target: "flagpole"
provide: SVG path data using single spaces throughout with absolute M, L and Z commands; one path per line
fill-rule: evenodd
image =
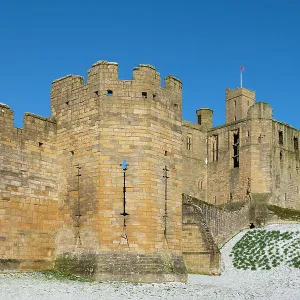
M 243 71 L 241 67 L 240 72 L 240 86 L 242 89 L 242 73 Z

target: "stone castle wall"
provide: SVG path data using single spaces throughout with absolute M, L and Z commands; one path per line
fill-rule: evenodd
M 2 260 L 7 261 L 7 268 L 11 263 L 14 268 L 20 269 L 33 268 L 50 268 L 55 257 L 55 233 L 58 223 L 57 171 L 57 162 L 55 153 L 56 123 L 51 120 L 26 113 L 24 119 L 24 129 L 19 129 L 13 126 L 13 112 L 7 105 L 0 105 L 0 172 L 1 176 L 0 183 L 0 256 Z
M 132 278 L 132 272 L 137 272 L 138 281 L 186 281 L 186 271 L 181 253 L 182 241 L 181 225 L 182 221 L 181 199 L 182 187 L 182 136 L 181 117 L 182 83 L 173 76 L 166 76 L 162 89 L 159 74 L 151 65 L 140 65 L 133 71 L 133 80 L 118 80 L 118 64 L 102 61 L 94 64 L 88 74 L 87 84 L 80 76 L 69 75 L 53 82 L 51 94 L 52 119 L 35 118 L 28 127 L 26 119 L 22 135 L 28 139 L 25 152 L 29 156 L 24 158 L 40 186 L 35 189 L 24 191 L 24 183 L 16 183 L 21 201 L 26 197 L 26 193 L 36 201 L 35 193 L 42 191 L 45 202 L 38 201 L 38 211 L 46 203 L 54 202 L 55 206 L 41 211 L 48 215 L 40 221 L 51 225 L 38 228 L 51 229 L 51 236 L 43 235 L 48 240 L 43 243 L 51 249 L 47 252 L 47 259 L 56 261 L 57 267 L 92 276 L 97 279 L 136 280 Z M 11 151 L 20 151 L 17 144 L 19 140 L 16 134 L 7 138 Z M 126 172 L 126 206 L 124 209 L 124 172 L 120 164 L 125 160 L 128 165 Z M 14 231 L 18 231 L 22 224 L 9 222 L 9 226 Z M 7 150 L 3 156 L 4 163 L 11 158 L 12 154 Z M 42 138 L 32 130 L 42 130 Z M 9 190 L 10 186 L 3 186 L 4 194 Z M 44 252 L 40 251 L 40 255 L 35 257 L 45 257 Z M 8 242 L 4 241 L 3 248 L 7 248 Z M 48 166 L 42 162 L 47 159 Z M 12 125 L 12 131 L 18 131 Z M 33 241 L 35 234 L 28 241 Z M 3 135 L 0 140 L 6 141 Z
M 285 208 L 290 208 L 300 210 L 300 199 L 299 184 L 300 180 L 299 171 L 299 131 L 284 123 L 273 121 L 272 124 L 272 144 L 271 155 L 272 181 L 271 185 L 272 191 L 272 195 L 270 198 L 269 204 L 279 206 Z M 282 134 L 282 141 L 279 140 L 280 131 Z

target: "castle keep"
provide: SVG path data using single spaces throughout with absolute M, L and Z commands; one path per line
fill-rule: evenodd
M 57 268 L 91 277 L 97 280 L 119 280 L 148 282 L 185 281 L 189 272 L 215 274 L 219 272 L 219 247 L 234 234 L 252 222 L 258 225 L 278 220 L 268 209 L 268 205 L 300 210 L 298 130 L 272 119 L 272 109 L 267 103 L 255 102 L 255 93 L 243 88 L 226 91 L 226 125 L 212 128 L 212 111 L 205 107 L 196 112 L 197 120 L 195 124 L 182 120 L 182 82 L 173 76 L 166 76 L 162 89 L 160 75 L 152 65 L 140 65 L 133 70 L 133 80 L 118 80 L 118 63 L 99 61 L 89 70 L 87 82 L 80 76 L 69 75 L 52 82 L 51 99 L 52 114 L 48 119 L 26 112 L 22 130 L 13 126 L 13 110 L 5 104 L 0 105 L 0 270 L 36 270 Z M 237 209 L 227 210 L 235 205 Z

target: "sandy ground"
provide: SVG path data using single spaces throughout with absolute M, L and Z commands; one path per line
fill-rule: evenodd
M 60 281 L 47 279 L 41 275 L 33 274 L 12 274 L 0 275 L 0 299 L 10 300 L 13 299 L 51 299 L 55 300 L 62 299 L 82 300 L 105 299 L 186 299 L 220 299 L 224 300 L 229 299 L 253 299 L 300 300 L 300 270 L 283 266 L 267 271 L 247 271 L 234 269 L 229 255 L 233 246 L 246 232 L 241 232 L 222 248 L 222 275 L 217 277 L 197 275 L 189 275 L 189 279 L 187 284 L 178 283 L 174 284 L 136 284 L 114 283 L 86 283 L 71 281 Z M 273 225 L 266 228 L 287 231 L 300 231 L 300 225 Z

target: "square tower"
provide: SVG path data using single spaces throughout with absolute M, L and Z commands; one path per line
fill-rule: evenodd
M 234 122 L 247 118 L 247 114 L 249 107 L 253 105 L 255 100 L 255 92 L 244 88 L 239 88 L 232 90 L 228 88 L 226 90 L 226 124 Z

